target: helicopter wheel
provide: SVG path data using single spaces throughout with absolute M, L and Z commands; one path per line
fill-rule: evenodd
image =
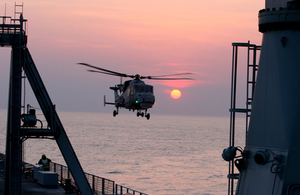
M 144 117 L 144 113 L 142 111 L 141 116 L 142 117 Z
M 150 113 L 146 114 L 145 116 L 147 119 L 148 121 L 150 118 Z
M 118 116 L 118 113 L 115 109 L 113 112 L 113 113 L 114 118 L 117 114 Z
M 141 116 L 140 115 L 140 112 L 137 112 L 137 117 Z

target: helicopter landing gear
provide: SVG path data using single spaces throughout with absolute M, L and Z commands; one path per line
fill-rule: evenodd
M 150 118 L 150 113 L 146 113 L 148 114 L 145 114 L 145 116 L 147 119 L 148 121 Z
M 145 116 L 147 119 L 148 121 L 150 118 L 150 114 L 148 113 L 149 114 L 145 114 Z
M 140 117 L 144 117 L 144 113 L 142 112 L 137 112 L 137 117 L 142 116 Z
M 113 111 L 113 116 L 116 117 L 114 116 L 118 115 L 118 111 L 116 110 Z
M 137 113 L 137 117 L 142 116 L 140 117 L 144 117 L 144 115 L 147 119 L 148 121 L 150 118 L 150 113 L 147 113 L 147 109 L 145 113 L 143 112 L 138 111 Z
M 150 118 L 150 113 L 147 113 L 147 108 L 145 111 L 145 116 L 147 119 L 148 121 Z
M 147 119 L 148 121 L 150 118 L 150 113 L 147 113 L 147 108 L 145 111 L 145 116 Z

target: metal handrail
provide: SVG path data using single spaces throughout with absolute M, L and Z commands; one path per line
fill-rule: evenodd
M 232 64 L 231 87 L 231 102 L 229 112 L 230 110 L 230 128 L 229 143 L 229 147 L 235 147 L 235 137 L 236 131 L 235 127 L 236 121 L 236 113 L 245 113 L 246 115 L 245 143 L 246 143 L 247 137 L 250 118 L 253 98 L 254 98 L 254 91 L 256 82 L 256 78 L 258 67 L 257 59 L 258 55 L 256 52 L 261 50 L 261 46 L 258 46 L 254 44 L 250 44 L 249 40 L 248 43 L 232 43 L 233 48 L 232 57 Z M 237 85 L 238 69 L 237 71 L 238 65 L 238 52 L 240 47 L 247 47 L 247 78 L 246 99 L 246 103 L 245 108 L 236 108 L 237 102 Z M 228 195 L 233 195 L 236 183 L 233 181 L 239 178 L 239 173 L 236 173 L 237 169 L 235 167 L 235 159 L 229 160 L 228 188 Z M 250 59 L 250 50 L 252 53 L 252 59 Z
M 122 195 L 124 193 L 131 193 L 135 195 L 148 195 L 146 194 L 126 187 L 121 185 L 115 184 L 115 182 L 111 180 L 97 176 L 93 175 L 94 174 L 85 173 L 85 174 L 90 185 L 92 189 L 95 194 L 118 194 Z M 66 179 L 71 179 L 71 181 L 72 185 L 76 186 L 76 184 L 72 176 L 72 175 L 67 166 L 62 165 L 57 163 L 51 162 L 50 165 L 50 171 L 52 171 L 58 173 L 59 177 L 58 181 L 63 185 Z

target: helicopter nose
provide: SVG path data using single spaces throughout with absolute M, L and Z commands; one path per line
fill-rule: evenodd
M 142 108 L 152 108 L 153 104 L 155 103 L 154 96 L 153 94 L 138 94 L 140 95 L 136 96 L 137 98 L 136 102 L 139 102 L 139 106 Z
M 144 103 L 154 103 L 154 96 L 151 94 L 139 94 L 138 96 L 139 102 Z

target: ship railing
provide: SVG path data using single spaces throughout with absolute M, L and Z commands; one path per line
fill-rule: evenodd
M 119 194 L 121 195 L 127 193 L 129 193 L 135 195 L 148 195 L 146 194 L 141 192 L 125 187 L 121 185 L 115 184 L 115 194 Z
M 9 16 L 0 16 L 0 20 L 3 22 L 0 25 L 0 30 L 1 34 L 20 34 L 20 33 L 22 30 L 21 19 L 11 19 L 11 17 Z M 22 18 L 22 22 L 27 22 L 27 20 L 23 19 Z M 26 25 L 25 26 L 26 28 Z
M 121 185 L 115 184 L 115 182 L 111 180 L 97 176 L 93 175 L 94 174 L 85 173 L 87 179 L 91 187 L 95 194 L 99 195 L 103 194 L 112 195 L 112 194 L 117 195 L 122 195 L 125 193 L 130 193 L 136 195 L 147 195 L 147 194 L 125 187 Z M 64 184 L 66 180 L 66 179 L 70 179 L 73 186 L 76 186 L 75 180 L 74 180 L 70 171 L 67 166 L 66 166 L 56 163 L 51 162 L 50 165 L 50 170 L 59 174 L 59 180 L 60 184 Z
M 22 45 L 26 45 L 27 41 L 26 30 L 26 26 L 27 20 L 20 17 L 20 19 L 11 19 L 11 17 L 7 16 L 0 16 L 0 22 L 2 19 L 2 23 L 0 25 L 0 47 L 9 46 L 11 46 L 17 37 L 14 36 L 20 36 Z M 9 21 L 7 25 L 7 20 Z

